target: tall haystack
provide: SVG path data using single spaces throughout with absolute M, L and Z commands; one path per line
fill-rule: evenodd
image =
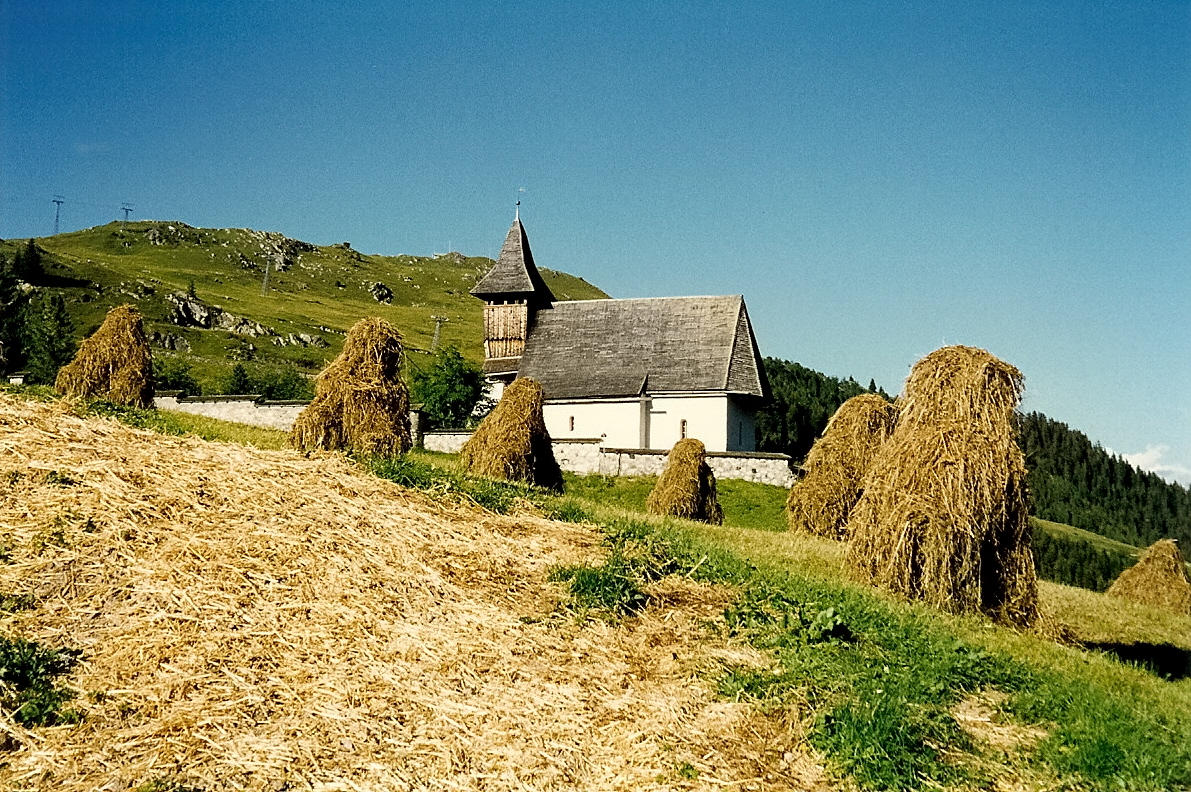
M 886 442 L 892 432 L 896 415 L 896 406 L 876 394 L 861 394 L 845 401 L 829 421 L 822 435 L 812 447 L 803 466 L 805 474 L 790 490 L 787 500 L 787 518 L 791 529 L 838 540 L 848 539 L 847 522 L 849 514 L 861 494 L 861 480 L 880 447 Z
M 705 459 L 706 453 L 704 444 L 697 439 L 687 438 L 678 441 L 669 452 L 665 468 L 647 499 L 647 510 L 654 514 L 673 516 L 719 525 L 723 523 L 723 512 L 717 497 L 715 477 Z
M 981 349 L 953 345 L 935 351 L 918 362 L 907 379 L 892 437 L 879 451 L 861 484 L 863 491 L 848 520 L 853 538 L 846 562 L 855 576 L 908 598 L 921 600 L 941 609 L 960 613 L 983 612 L 1002 622 L 1029 627 L 1037 618 L 1037 582 L 1032 553 L 1024 458 L 1015 441 L 1015 411 L 1022 395 L 1023 379 L 1019 370 Z
M 102 324 L 91 336 L 84 340 L 72 361 L 58 371 L 54 388 L 65 395 L 106 400 L 116 404 L 143 408 L 152 407 L 154 394 L 152 370 L 152 356 L 139 311 L 133 305 L 125 304 L 111 309 Z
M 1105 593 L 1109 595 L 1191 616 L 1191 578 L 1188 574 L 1186 562 L 1175 540 L 1165 539 L 1153 544 L 1144 552 L 1138 563 L 1122 572 Z
M 400 333 L 389 322 L 377 317 L 359 320 L 348 332 L 342 351 L 316 378 L 314 401 L 299 414 L 291 432 L 290 442 L 295 448 L 306 449 L 342 450 L 367 455 L 389 456 L 406 452 L 411 444 L 409 392 L 399 376 L 404 350 Z
M 461 450 L 461 460 L 467 472 L 496 479 L 525 482 L 560 491 L 563 486 L 562 474 L 553 453 L 552 442 L 543 418 L 543 391 L 540 383 L 528 378 L 518 378 L 507 386 L 498 404 L 480 424 Z

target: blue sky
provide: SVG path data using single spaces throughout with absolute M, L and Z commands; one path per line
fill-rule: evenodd
M 980 345 L 1020 367 L 1027 376 L 1026 410 L 1040 410 L 1168 476 L 1191 481 L 1191 3 L 757 3 L 326 3 L 21 2 L 0 0 L 0 237 L 50 234 L 54 194 L 63 194 L 63 230 L 111 221 L 129 201 L 135 217 L 273 230 L 319 244 L 349 240 L 363 252 L 428 254 L 449 249 L 491 256 L 499 249 L 518 196 L 538 264 L 579 274 L 617 296 L 744 293 L 763 352 L 897 391 L 914 360 L 945 343 Z

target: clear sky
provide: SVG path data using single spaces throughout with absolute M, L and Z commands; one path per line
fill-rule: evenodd
M 1189 2 L 551 3 L 53 2 L 0 0 L 0 237 L 50 234 L 54 194 L 61 194 L 63 231 L 108 222 L 129 202 L 135 218 L 177 219 L 198 226 L 257 228 L 323 244 L 347 240 L 369 253 L 498 252 L 518 197 L 538 264 L 579 274 L 617 297 L 744 293 L 763 352 L 897 391 L 914 360 L 945 343 L 982 346 L 1025 371 L 1028 410 L 1040 410 L 1169 477 L 1191 483 L 1191 10 Z

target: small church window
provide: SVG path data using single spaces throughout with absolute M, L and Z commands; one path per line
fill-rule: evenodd
M 680 419 L 680 439 L 687 439 L 687 433 L 688 423 L 686 419 Z
M 574 432 L 575 426 L 575 420 L 574 416 L 569 416 L 569 430 Z

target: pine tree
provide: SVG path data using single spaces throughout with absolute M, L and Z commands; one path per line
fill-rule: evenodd
M 44 276 L 41 252 L 37 247 L 33 238 L 29 238 L 25 248 L 16 255 L 13 264 L 14 273 L 19 280 L 32 284 L 40 283 Z
M 29 372 L 29 382 L 48 384 L 53 383 L 59 369 L 71 360 L 75 351 L 74 324 L 68 312 L 62 295 L 56 293 L 47 296 L 43 295 L 29 304 L 24 313 L 24 329 L 26 365 Z
M 24 361 L 22 337 L 22 296 L 13 264 L 4 256 L 0 254 L 0 369 L 7 371 L 17 370 Z
M 247 370 L 242 363 L 237 363 L 233 368 L 225 387 L 225 392 L 229 394 L 249 394 L 253 388 L 253 382 Z

